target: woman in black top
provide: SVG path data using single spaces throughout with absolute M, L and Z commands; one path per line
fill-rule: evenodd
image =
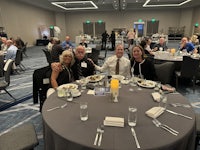
M 71 69 L 71 65 L 72 66 L 74 62 L 74 58 L 72 52 L 68 50 L 65 50 L 60 56 L 60 63 L 58 65 L 58 69 L 59 67 L 58 71 L 53 69 L 52 71 L 51 78 L 51 84 L 54 89 L 58 87 L 60 85 L 72 82 L 74 81 L 73 73 Z
M 157 77 L 156 76 L 154 65 L 152 62 L 144 58 L 144 51 L 142 47 L 138 45 L 138 46 L 133 47 L 132 53 L 131 66 L 131 71 L 133 75 L 139 76 L 145 78 L 143 79 L 153 80 Z

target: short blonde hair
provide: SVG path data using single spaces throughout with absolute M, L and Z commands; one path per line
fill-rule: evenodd
M 70 65 L 71 66 L 75 63 L 74 54 L 69 50 L 65 50 L 65 52 L 64 50 L 60 56 L 59 57 L 61 65 L 63 62 L 63 58 L 66 54 L 67 55 L 71 56 L 72 59 Z

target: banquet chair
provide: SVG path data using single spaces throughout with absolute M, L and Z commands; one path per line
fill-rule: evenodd
M 26 42 L 24 46 L 23 46 L 21 50 L 22 50 L 22 54 L 26 57 L 28 57 L 27 53 L 26 55 L 27 47 L 28 42 Z
M 87 55 L 88 58 L 92 59 L 95 64 L 98 65 L 98 59 L 100 52 L 100 51 L 95 48 L 92 48 L 92 53 L 88 54 Z
M 200 141 L 200 114 L 198 113 L 194 114 L 196 115 L 196 135 L 195 146 L 195 150 L 196 150 L 197 146 L 200 145 L 199 143 Z
M 199 66 L 199 62 L 200 60 L 191 58 L 190 56 L 183 56 L 183 61 L 181 66 L 181 70 L 180 71 L 176 71 L 175 73 L 176 79 L 176 88 L 178 88 L 178 79 L 181 78 L 185 78 L 192 79 L 193 87 L 193 92 L 195 89 L 196 77 L 198 70 Z
M 6 89 L 10 84 L 10 77 L 11 71 L 13 64 L 14 61 L 10 59 L 8 60 L 7 61 L 4 67 L 4 78 L 3 76 L 0 80 L 0 90 L 3 90 L 11 97 L 16 101 L 16 97 L 15 99 Z
M 109 47 L 108 45 L 105 50 L 105 52 L 103 56 L 101 55 L 98 56 L 98 60 L 99 60 L 101 64 L 103 64 L 107 56 L 107 52 Z M 98 49 L 97 48 L 97 50 L 98 50 Z
M 12 129 L 6 133 L 0 136 L 0 150 L 32 150 L 39 144 L 36 133 L 34 125 L 30 123 L 26 123 L 28 124 L 19 125 L 21 126 Z
M 16 68 L 17 67 L 19 67 L 20 71 L 25 71 L 26 69 L 24 65 L 22 64 L 23 56 L 22 57 L 23 53 L 22 55 L 22 50 L 18 49 L 16 54 L 15 61 Z M 17 68 L 15 70 L 18 74 L 18 69 Z
M 47 67 L 43 67 L 35 70 L 33 74 L 33 104 L 38 103 L 38 99 L 39 97 L 40 108 L 40 112 L 41 112 L 43 104 L 46 99 L 46 93 L 48 89 L 50 84 L 51 68 L 50 66 L 45 66 Z
M 52 62 L 53 62 L 50 51 L 47 50 L 49 49 L 44 48 L 46 49 L 42 49 L 45 54 L 47 61 L 49 64 L 50 67 Z
M 156 74 L 157 78 L 157 80 L 158 80 L 163 84 L 170 84 L 172 79 L 175 67 L 174 63 L 172 62 L 164 62 L 166 63 L 158 64 L 154 64 Z

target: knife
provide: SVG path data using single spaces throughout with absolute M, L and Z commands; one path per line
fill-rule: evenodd
M 136 143 L 137 148 L 140 149 L 141 148 L 137 138 L 136 133 L 133 127 L 131 127 L 131 131 Z
M 179 113 L 166 109 L 167 112 L 180 116 L 184 117 L 188 119 L 192 119 L 192 117 L 187 116 L 180 113 Z

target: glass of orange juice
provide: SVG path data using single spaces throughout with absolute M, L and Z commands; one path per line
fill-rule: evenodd
M 174 55 L 176 51 L 176 49 L 174 48 L 172 48 L 171 51 L 172 56 L 174 56 Z

